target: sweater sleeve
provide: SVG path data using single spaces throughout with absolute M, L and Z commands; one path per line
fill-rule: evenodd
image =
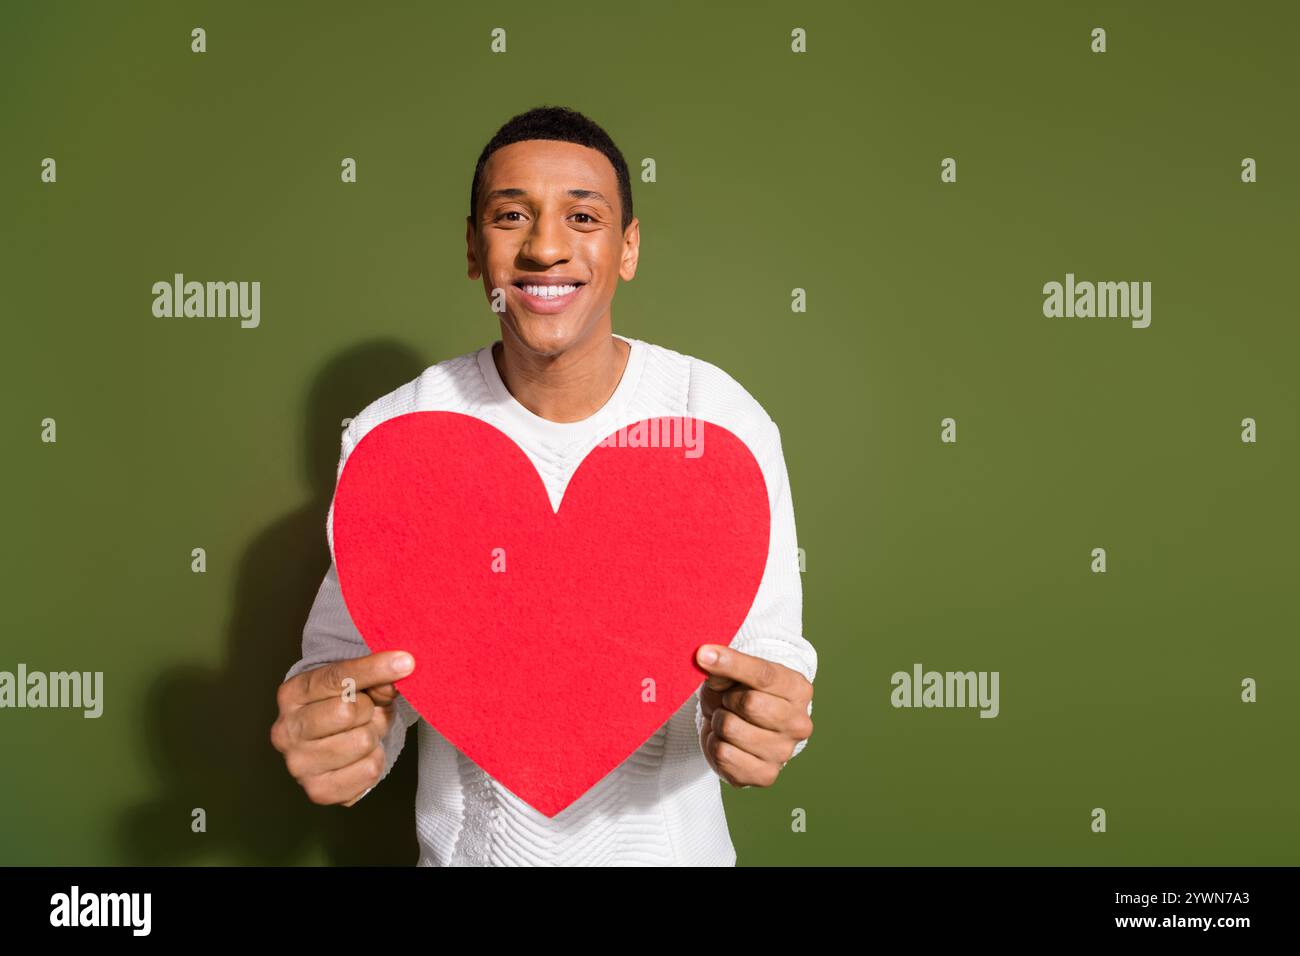
M 332 559 L 310 611 L 303 632 L 301 657 L 286 674 L 285 681 L 303 672 L 334 662 L 358 658 L 371 653 L 350 615 L 343 598 L 335 564 Z M 400 692 L 393 704 L 393 723 L 381 742 L 386 758 L 381 781 L 387 776 L 403 748 L 407 730 L 419 719 L 419 715 Z M 342 452 L 338 469 L 340 475 L 348 454 L 355 444 L 350 427 L 342 438 Z M 332 549 L 332 516 L 333 506 L 332 501 L 327 521 L 327 536 Z
M 802 634 L 802 595 L 795 524 L 789 479 L 784 459 L 778 426 L 769 419 L 764 427 L 762 440 L 752 449 L 767 482 L 772 522 L 768 560 L 751 610 L 730 646 L 739 651 L 784 665 L 800 673 L 810 682 L 814 680 L 817 668 L 817 655 L 813 646 Z M 704 727 L 702 709 L 697 692 L 695 714 L 697 733 Z M 796 742 L 791 758 L 798 755 L 808 743 L 807 739 Z M 807 713 L 811 716 L 813 704 L 810 700 Z
M 287 680 L 305 671 L 337 661 L 354 659 L 371 653 L 352 620 L 343 600 L 335 566 L 331 562 L 309 614 L 303 633 L 301 659 L 293 665 L 285 676 Z M 407 731 L 419 719 L 419 715 L 400 692 L 393 704 L 393 723 L 381 742 L 386 758 L 381 781 L 387 776 L 403 748 Z

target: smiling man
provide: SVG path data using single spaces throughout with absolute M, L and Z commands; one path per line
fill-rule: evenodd
M 757 401 L 729 375 L 708 362 L 613 332 L 611 306 L 619 280 L 634 279 L 640 242 L 626 161 L 604 130 L 576 111 L 543 106 L 510 119 L 483 149 L 474 174 L 467 220 L 468 276 L 481 282 L 501 325 L 499 341 L 432 366 L 412 381 L 367 406 L 344 431 L 339 469 L 366 432 L 389 418 L 415 411 L 446 410 L 476 416 L 505 432 L 530 456 L 556 506 L 570 477 L 595 444 L 625 425 L 647 418 L 689 416 L 719 423 L 743 440 L 755 455 L 766 480 L 772 522 L 768 560 L 752 608 L 730 646 L 701 646 L 696 659 L 711 676 L 639 749 L 568 808 L 548 819 L 493 780 L 415 713 L 393 684 L 414 666 L 400 651 L 370 655 L 346 608 L 333 565 L 325 576 L 303 632 L 302 655 L 280 687 L 271 743 L 284 754 L 288 769 L 314 803 L 353 805 L 389 773 L 411 725 L 419 723 L 419 781 L 415 819 L 422 865 L 733 865 L 736 859 L 721 800 L 721 780 L 737 787 L 769 787 L 809 740 L 817 655 L 802 633 L 802 597 L 791 494 L 778 428 Z M 344 680 L 350 677 L 364 693 L 345 701 Z

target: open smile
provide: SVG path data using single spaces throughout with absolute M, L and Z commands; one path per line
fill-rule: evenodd
M 532 312 L 540 314 L 554 314 L 564 311 L 578 298 L 585 287 L 585 283 L 572 283 L 561 285 L 535 284 L 524 282 L 518 282 L 513 284 L 525 308 Z

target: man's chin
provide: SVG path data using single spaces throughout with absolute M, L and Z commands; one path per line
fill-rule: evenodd
M 526 314 L 511 317 L 510 326 L 519 342 L 530 352 L 539 356 L 554 357 L 564 354 L 582 339 L 584 331 L 581 325 L 571 319 L 554 316 L 535 316 Z

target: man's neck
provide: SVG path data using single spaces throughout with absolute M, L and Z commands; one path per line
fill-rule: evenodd
M 492 355 L 499 374 L 507 389 L 517 401 L 535 415 L 554 422 L 572 422 L 584 420 L 599 411 L 614 393 L 626 367 L 630 353 L 629 344 L 611 334 L 593 336 L 591 342 L 579 345 L 556 357 L 540 356 L 526 350 L 503 330 L 502 342 L 494 346 Z

